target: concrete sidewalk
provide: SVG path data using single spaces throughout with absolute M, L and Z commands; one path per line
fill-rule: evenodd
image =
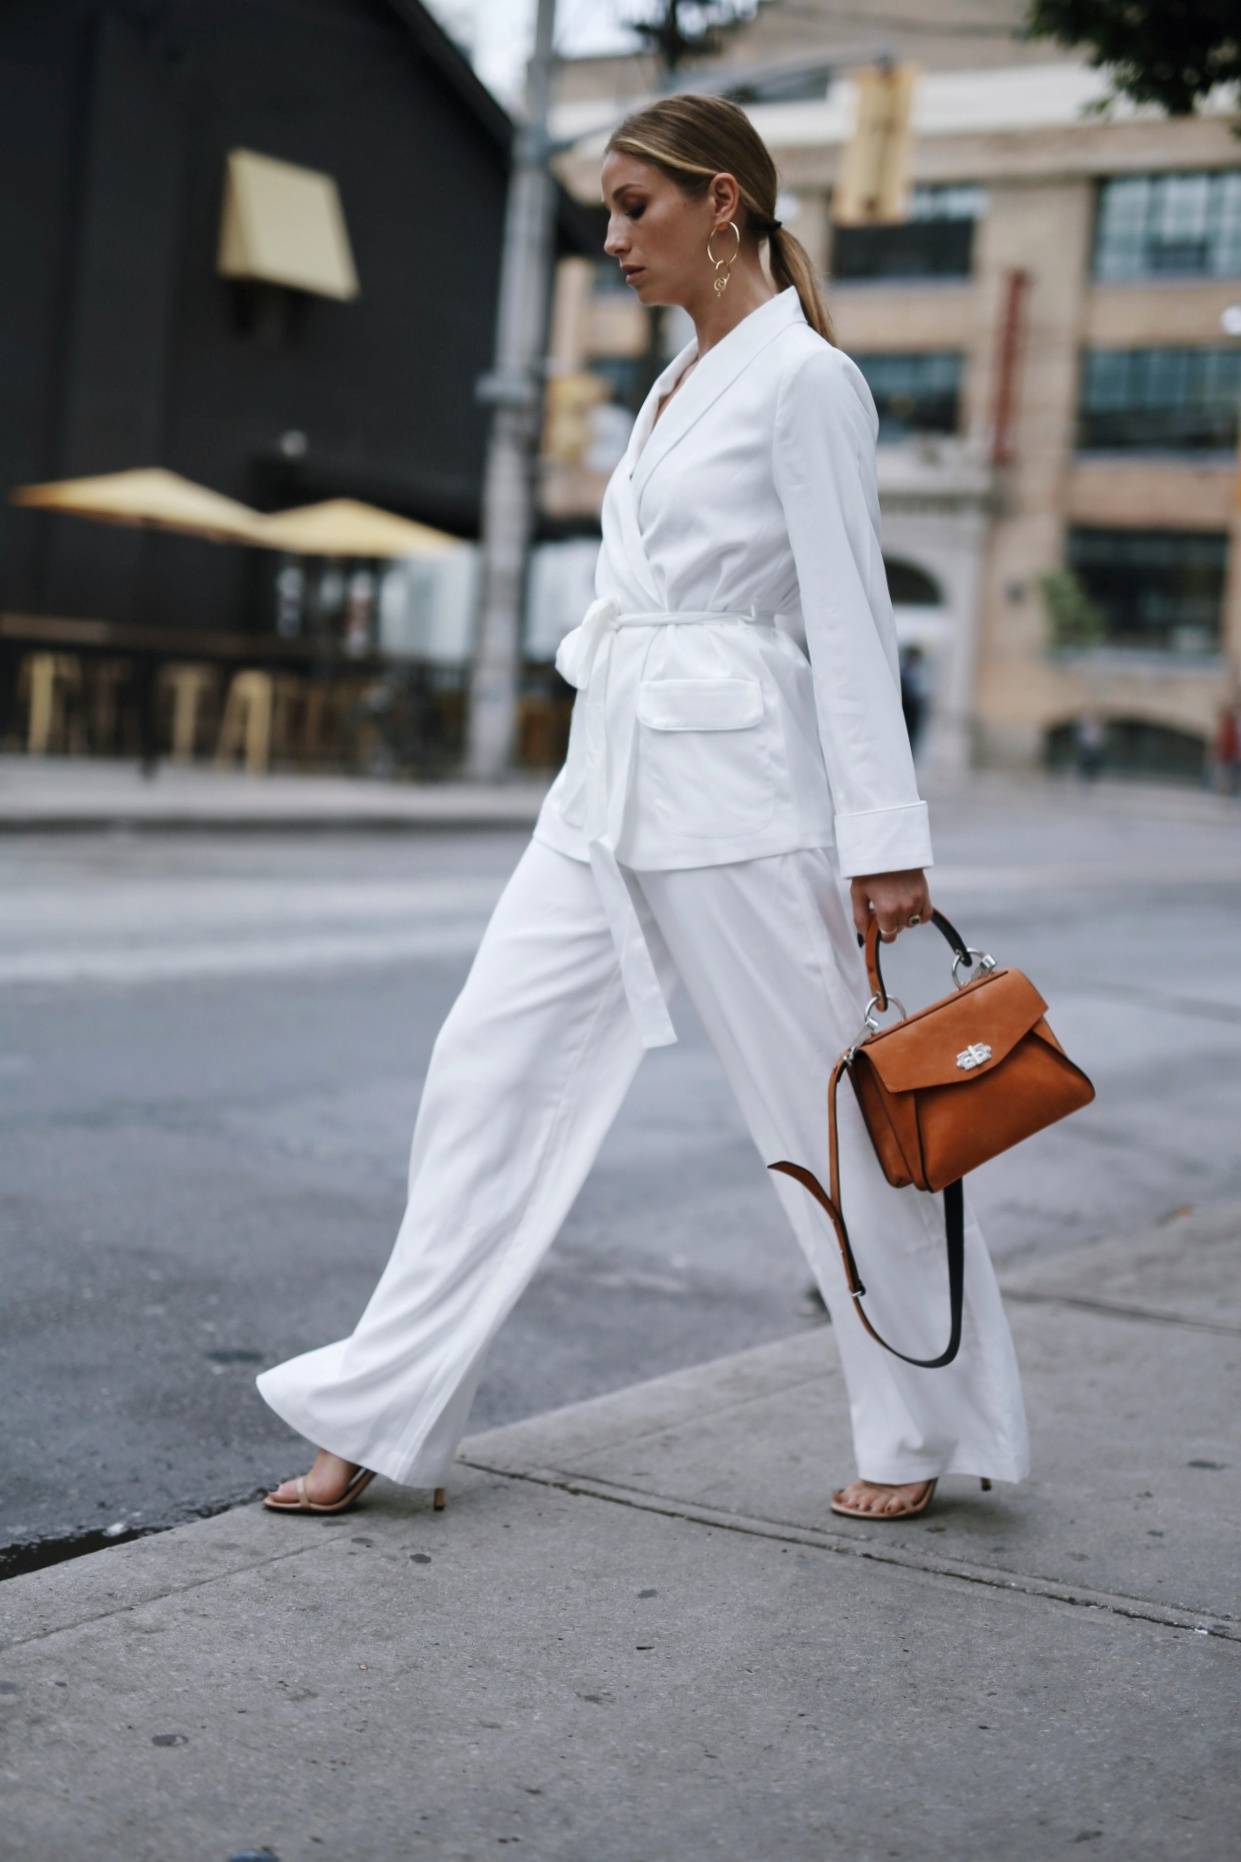
M 450 781 L 395 781 L 349 775 L 248 774 L 240 770 L 160 762 L 153 777 L 144 777 L 136 761 L 0 754 L 0 832 L 108 829 L 410 829 L 530 826 L 554 773 L 519 775 L 500 785 Z M 947 782 L 920 775 L 920 789 L 929 802 L 950 799 L 974 809 L 1010 809 L 1015 797 L 1038 796 L 1048 810 L 1078 812 L 1085 804 L 1123 818 L 1234 827 L 1241 818 L 1241 800 L 1182 785 L 1103 779 L 1090 784 L 1089 795 L 1072 776 L 993 770 L 972 772 Z
M 7 1718 L 0 1850 L 30 1858 L 375 1858 L 484 1858 L 503 1845 L 548 1862 L 871 1859 L 1222 1858 L 1236 1853 L 1238 1643 L 1236 1422 L 1241 1310 L 1235 1267 L 1239 1206 L 1010 1271 L 1005 1280 L 1035 1438 L 1035 1474 L 1016 1489 L 949 1481 L 923 1519 L 886 1527 L 836 1519 L 826 1496 L 850 1471 L 843 1392 L 827 1327 L 465 1440 L 442 1515 L 426 1495 L 376 1481 L 357 1510 L 336 1519 L 273 1516 L 256 1504 L 0 1585 L 0 1710 Z
M 236 770 L 161 762 L 152 776 L 144 776 L 136 761 L 0 755 L 0 832 L 58 831 L 123 827 L 133 829 L 488 828 L 532 825 L 551 780 L 550 775 L 522 776 L 504 784 L 392 781 L 356 776 L 252 775 Z

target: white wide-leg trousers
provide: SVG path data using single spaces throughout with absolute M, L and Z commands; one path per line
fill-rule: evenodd
M 591 868 L 531 838 L 495 907 L 465 982 L 434 1042 L 411 1142 L 407 1205 L 390 1258 L 351 1335 L 266 1368 L 255 1380 L 265 1402 L 312 1443 L 413 1487 L 441 1485 L 462 1435 L 491 1341 L 558 1234 L 643 1058 Z M 955 1472 L 1018 1481 L 1028 1472 L 1028 1442 L 1018 1369 L 990 1258 L 966 1196 L 964 1328 L 959 1356 L 947 1369 L 914 1369 L 866 1336 L 851 1308 L 835 1238 L 825 1215 L 798 1183 L 764 1165 L 785 1158 L 805 1164 L 827 1184 L 826 1084 L 833 1062 L 858 1029 L 868 988 L 846 898 L 829 849 L 811 848 L 742 862 L 626 875 L 668 1000 L 685 986 L 720 1059 L 758 1152 L 754 1163 L 782 1205 L 827 1303 L 848 1395 L 855 1463 L 862 1478 L 898 1483 Z M 942 1198 L 886 1183 L 846 1080 L 838 1097 L 842 1194 L 872 1320 L 904 1352 L 929 1357 L 943 1348 L 949 1323 Z

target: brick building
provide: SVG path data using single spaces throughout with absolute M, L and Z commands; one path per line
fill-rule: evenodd
M 925 758 L 941 769 L 988 762 L 1027 766 L 1065 755 L 1075 719 L 1087 711 L 1103 717 L 1111 769 L 1196 777 L 1222 705 L 1235 696 L 1241 671 L 1241 532 L 1237 449 L 1241 338 L 1227 333 L 1223 314 L 1241 300 L 1241 148 L 1222 110 L 1179 121 L 1121 106 L 1105 117 L 1084 113 L 1107 90 L 1104 79 L 1053 46 L 1016 42 L 1002 25 L 1019 7 L 977 8 L 978 34 L 946 30 L 963 8 L 926 0 L 904 7 L 900 40 L 825 12 L 819 21 L 771 2 L 730 41 L 720 66 L 783 65 L 785 96 L 750 108 L 782 174 L 782 214 L 822 268 L 840 342 L 865 370 L 881 413 L 880 480 L 889 575 L 901 636 L 926 650 L 934 705 Z M 909 220 L 897 226 L 834 229 L 831 195 L 854 118 L 853 68 L 882 51 L 917 65 Z M 604 261 L 569 263 L 560 279 L 554 361 L 601 374 L 617 407 L 640 399 L 647 316 Z M 561 172 L 584 201 L 597 201 L 600 125 L 651 92 L 652 72 L 643 60 L 590 59 L 567 70 L 556 128 L 582 137 Z M 595 508 L 610 465 L 606 431 L 591 467 L 548 466 L 545 497 L 558 510 Z M 1086 646 L 1055 632 L 1044 576 L 1067 568 L 1089 600 L 1098 630 Z M 837 60 L 830 82 L 806 69 L 815 56 Z M 674 313 L 667 342 L 680 347 L 689 321 Z

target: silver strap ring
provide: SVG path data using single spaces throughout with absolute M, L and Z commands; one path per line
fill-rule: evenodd
M 952 974 L 954 982 L 959 989 L 963 985 L 958 973 L 959 967 L 966 957 L 978 957 L 980 970 L 984 973 L 994 969 L 996 965 L 995 959 L 989 954 L 971 947 L 966 947 L 966 952 L 953 959 Z
M 864 1012 L 864 1028 L 873 1032 L 878 1031 L 880 1025 L 871 1013 L 875 1006 L 880 1001 L 880 997 L 876 994 L 872 994 L 867 1003 Z M 887 1002 L 888 1007 L 895 1005 L 900 1011 L 902 1020 L 907 1018 L 907 1012 L 902 1000 L 888 993 Z

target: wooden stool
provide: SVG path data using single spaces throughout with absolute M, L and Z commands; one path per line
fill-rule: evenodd
M 230 681 L 214 759 L 218 767 L 228 763 L 244 747 L 245 766 L 252 774 L 268 771 L 274 751 L 278 756 L 296 754 L 293 720 L 305 699 L 306 681 L 299 676 L 250 670 L 235 673 Z
M 82 678 L 79 658 L 74 654 L 38 652 L 23 655 L 18 678 L 18 696 L 29 698 L 26 747 L 29 754 L 41 756 L 56 748 L 84 755 L 87 748 L 80 713 Z
M 182 763 L 193 761 L 199 734 L 200 712 L 214 708 L 217 697 L 217 674 L 215 668 L 204 662 L 170 662 L 161 668 L 159 678 L 161 693 L 170 693 L 172 710 L 170 732 L 171 760 Z
M 551 699 L 536 695 L 526 695 L 518 701 L 517 760 L 521 765 L 538 769 L 553 767 L 557 761 L 558 735 L 558 719 L 556 706 Z
M 85 670 L 90 748 L 94 754 L 115 754 L 118 749 L 118 725 L 122 717 L 121 688 L 128 684 L 131 674 L 131 662 L 124 658 L 110 659 L 92 659 L 86 663 Z
M 341 738 L 341 714 L 340 697 L 335 680 L 321 678 L 308 681 L 306 686 L 304 722 L 301 746 L 302 756 L 308 766 L 316 770 L 321 769 L 325 755 L 338 750 Z

